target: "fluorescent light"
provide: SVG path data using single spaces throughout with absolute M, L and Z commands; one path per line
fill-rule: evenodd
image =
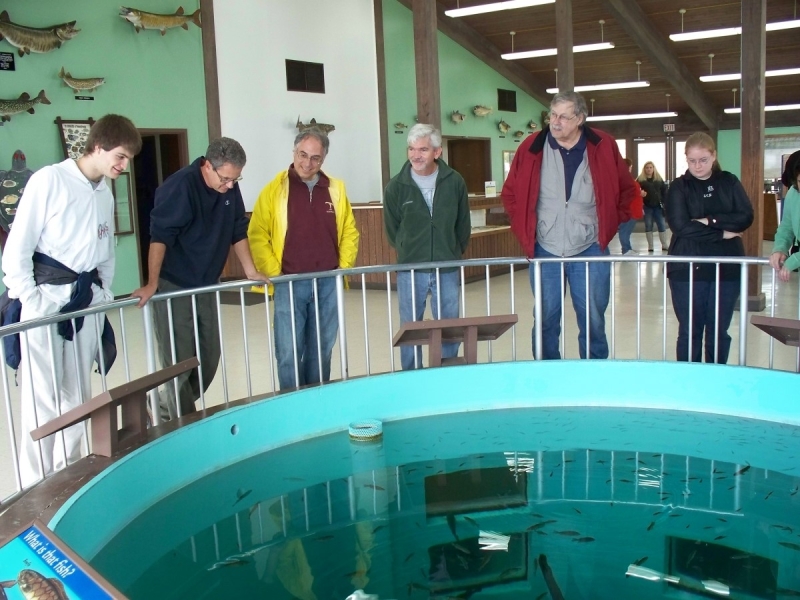
M 800 110 L 800 104 L 788 104 L 786 105 L 781 105 L 765 106 L 765 112 L 789 110 Z M 741 107 L 737 108 L 725 108 L 724 112 L 728 114 L 736 114 L 741 113 Z
M 460 17 L 499 11 L 515 9 L 555 3 L 555 0 L 508 0 L 500 2 L 478 5 L 470 7 L 454 9 L 445 11 L 445 14 L 450 17 Z
M 627 120 L 637 119 L 660 118 L 677 117 L 677 113 L 672 111 L 668 112 L 648 113 L 636 114 L 618 115 L 596 116 L 591 116 L 587 117 L 586 121 L 604 121 Z
M 733 27 L 720 29 L 672 34 L 669 36 L 672 41 L 687 41 L 736 35 L 740 35 L 742 31 L 742 27 Z M 786 21 L 766 24 L 765 31 L 775 31 L 796 28 L 800 28 L 800 20 Z
M 557 55 L 557 48 L 545 49 L 502 54 L 501 57 L 506 60 L 513 60 Z M 613 42 L 605 42 L 599 43 L 573 46 L 573 53 L 584 52 L 607 49 L 613 49 L 615 46 Z
M 703 82 L 732 81 L 741 79 L 741 73 L 735 73 L 733 74 L 725 74 L 701 76 L 699 79 Z M 800 74 L 800 68 L 791 68 L 789 69 L 770 70 L 765 72 L 765 77 L 796 75 Z
M 604 90 L 625 89 L 647 87 L 650 85 L 649 81 L 633 81 L 631 82 L 626 82 L 603 84 L 594 85 L 574 86 L 574 92 L 595 91 Z M 559 92 L 559 88 L 547 88 L 546 93 L 551 94 L 555 94 Z

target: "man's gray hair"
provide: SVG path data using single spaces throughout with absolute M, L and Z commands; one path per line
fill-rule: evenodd
M 576 115 L 583 115 L 582 123 L 585 123 L 588 113 L 587 105 L 582 95 L 573 91 L 566 91 L 555 94 L 550 104 L 551 111 L 558 103 L 571 102 L 574 106 L 574 111 Z
M 314 127 L 312 127 L 300 132 L 296 137 L 294 143 L 294 150 L 296 150 L 299 144 L 304 140 L 308 138 L 313 138 L 320 142 L 323 152 L 323 158 L 326 157 L 329 150 L 329 144 L 330 144 L 328 135 L 323 131 Z
M 407 140 L 408 146 L 421 139 L 429 138 L 433 148 L 442 148 L 442 143 L 441 132 L 431 124 L 426 124 L 418 123 L 410 129 Z
M 246 155 L 244 150 L 240 143 L 235 140 L 226 137 L 222 137 L 212 141 L 208 146 L 205 157 L 216 170 L 226 164 L 230 164 L 237 168 L 244 168 L 246 161 Z

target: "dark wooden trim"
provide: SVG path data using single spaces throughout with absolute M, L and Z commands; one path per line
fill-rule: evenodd
M 556 22 L 558 85 L 559 92 L 574 91 L 574 68 L 572 0 L 556 0 L 555 12 Z
M 741 70 L 742 75 L 741 100 L 741 156 L 740 179 L 753 206 L 754 214 L 753 224 L 743 235 L 745 254 L 751 256 L 761 256 L 764 233 L 764 139 L 765 119 L 764 114 L 765 96 L 766 40 L 766 0 L 742 0 L 741 5 L 742 33 L 741 38 Z M 761 270 L 758 266 L 748 269 L 748 294 L 753 297 L 761 292 Z
M 507 61 L 500 58 L 501 52 L 498 47 L 493 44 L 460 19 L 447 17 L 444 13 L 445 7 L 436 2 L 438 9 L 438 27 L 440 31 L 449 37 L 494 70 L 546 107 L 549 107 L 551 98 L 545 91 L 547 85 L 543 84 L 527 70 L 512 61 Z M 411 0 L 397 0 L 403 5 L 411 10 Z
M 429 123 L 441 131 L 441 104 L 439 72 L 437 14 L 435 1 L 429 0 L 412 0 L 412 7 L 414 38 L 416 81 L 417 113 L 417 120 L 422 123 Z
M 382 0 L 373 0 L 376 49 L 377 78 L 380 138 L 380 159 L 381 167 L 382 189 L 387 185 L 390 178 L 388 131 L 388 116 L 386 82 L 385 43 L 383 21 Z
M 213 0 L 200 0 L 200 5 L 202 25 L 202 46 L 205 82 L 207 113 L 208 135 L 209 141 L 222 136 L 218 77 Z
M 663 75 L 709 130 L 716 131 L 718 127 L 718 110 L 702 89 L 698 81 L 675 53 L 669 43 L 644 12 L 636 0 L 602 0 L 604 5 L 638 46 L 659 69 Z

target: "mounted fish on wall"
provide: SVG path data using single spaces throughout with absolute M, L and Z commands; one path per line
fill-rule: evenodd
M 202 29 L 200 13 L 200 8 L 190 15 L 185 15 L 183 8 L 179 6 L 174 14 L 159 14 L 146 12 L 138 9 L 124 7 L 120 7 L 119 16 L 128 21 L 133 25 L 137 33 L 142 29 L 149 29 L 160 30 L 162 36 L 166 34 L 166 29 L 180 27 L 188 31 L 188 24 L 190 21 Z
M 10 116 L 24 112 L 34 114 L 34 106 L 40 103 L 48 105 L 52 103 L 46 98 L 44 90 L 41 90 L 37 97 L 31 99 L 27 93 L 23 93 L 16 99 L 0 99 L 0 126 L 6 121 L 11 121 Z
M 73 89 L 74 93 L 87 92 L 93 92 L 98 87 L 105 83 L 105 78 L 100 77 L 96 78 L 73 78 L 69 72 L 65 73 L 65 69 L 62 67 L 58 76 L 63 80 L 65 85 Z
M 331 124 L 317 123 L 315 118 L 312 118 L 308 124 L 302 123 L 298 115 L 296 127 L 300 133 L 308 129 L 315 128 L 320 130 L 327 134 L 335 130 L 335 126 Z
M 81 30 L 74 28 L 76 21 L 49 26 L 42 28 L 34 28 L 16 24 L 11 22 L 8 12 L 4 10 L 0 15 L 0 40 L 4 39 L 17 48 L 20 57 L 32 53 L 46 53 L 61 47 L 62 43 L 75 37 Z

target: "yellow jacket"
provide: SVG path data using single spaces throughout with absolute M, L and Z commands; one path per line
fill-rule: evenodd
M 257 270 L 270 277 L 281 275 L 282 258 L 288 225 L 288 200 L 289 188 L 288 171 L 283 171 L 264 187 L 257 198 L 248 229 L 249 246 Z M 335 213 L 338 236 L 339 268 L 349 268 L 354 267 L 357 255 L 359 235 L 351 206 L 347 197 L 343 181 L 328 176 L 330 183 L 329 192 Z M 263 292 L 263 287 L 253 289 Z

